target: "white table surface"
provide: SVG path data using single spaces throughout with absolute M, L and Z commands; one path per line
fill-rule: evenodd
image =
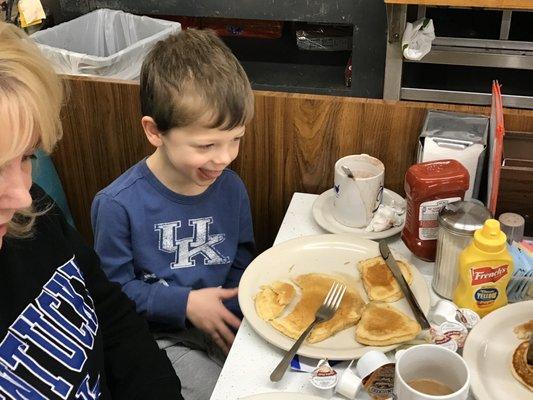
M 284 351 L 266 342 L 255 333 L 245 318 L 236 336 L 235 341 L 228 356 L 212 395 L 211 400 L 234 400 L 255 394 L 275 392 L 296 392 L 305 393 L 320 397 L 335 399 L 347 399 L 327 391 L 322 392 L 312 386 L 309 381 L 309 374 L 288 370 L 281 382 L 273 383 L 269 380 L 270 374 L 282 358 Z M 317 234 L 329 233 L 316 224 L 312 215 L 312 206 L 314 201 L 318 196 L 313 194 L 295 193 L 292 198 L 274 243 L 275 245 L 290 239 Z M 422 261 L 413 256 L 397 235 L 388 239 L 389 246 L 400 253 L 412 264 L 417 267 L 427 281 L 430 288 L 434 264 Z M 336 371 L 341 374 L 348 362 L 335 366 Z M 370 399 L 366 394 L 361 391 L 357 398 L 363 400 Z M 431 289 L 432 305 L 439 299 Z

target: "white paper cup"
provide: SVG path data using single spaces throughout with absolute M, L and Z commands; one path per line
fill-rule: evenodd
M 366 154 L 352 155 L 341 158 L 335 163 L 334 186 L 335 196 L 333 210 L 333 216 L 340 223 L 346 226 L 353 227 L 363 227 L 367 226 L 375 212 L 381 203 L 384 184 L 384 173 L 385 169 L 383 163 L 379 160 Z M 348 177 L 342 166 L 349 168 L 353 172 L 354 178 Z
M 470 382 L 470 374 L 467 366 L 464 360 L 458 354 L 440 346 L 429 344 L 425 344 L 412 347 L 404 351 L 397 360 L 395 374 L 394 394 L 393 400 L 467 400 Z M 416 379 L 431 379 L 446 385 L 451 388 L 454 392 L 448 395 L 431 395 L 422 393 L 410 387 L 407 383 Z

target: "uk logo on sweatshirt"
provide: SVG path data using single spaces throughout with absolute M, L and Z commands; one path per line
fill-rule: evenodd
M 216 246 L 222 243 L 225 239 L 225 234 L 212 234 L 210 231 L 210 226 L 213 222 L 213 217 L 204 217 L 206 218 L 189 219 L 187 224 L 193 228 L 193 235 L 190 237 L 180 237 L 179 233 L 182 221 L 175 221 L 156 224 L 154 228 L 159 234 L 159 250 L 162 251 L 175 254 L 175 261 L 170 264 L 171 269 L 195 267 L 197 257 L 202 257 L 203 264 L 207 266 L 226 264 L 230 262 L 230 258 L 222 254 L 218 251 Z
M 7 334 L 0 344 L 0 398 L 19 399 L 65 399 L 94 400 L 100 397 L 100 376 L 91 376 L 82 372 L 88 358 L 87 354 L 93 349 L 98 326 L 98 321 L 95 313 L 93 301 L 85 287 L 84 279 L 73 259 L 58 268 L 52 277 L 45 285 L 37 298 L 29 304 L 9 328 Z M 80 374 L 83 378 L 80 383 Z

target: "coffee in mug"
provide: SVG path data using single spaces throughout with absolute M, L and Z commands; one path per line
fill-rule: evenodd
M 397 353 L 393 400 L 467 400 L 470 382 L 470 373 L 464 360 L 456 353 L 441 346 L 432 344 L 425 344 L 411 347 L 406 350 L 402 350 Z
M 408 382 L 408 385 L 412 388 L 422 393 L 431 395 L 435 396 L 436 395 L 446 395 L 454 393 L 452 389 L 446 385 L 436 380 L 432 379 L 415 379 Z

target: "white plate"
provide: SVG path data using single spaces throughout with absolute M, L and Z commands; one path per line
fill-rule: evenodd
M 298 275 L 308 273 L 324 273 L 342 276 L 353 283 L 364 300 L 369 301 L 360 279 L 357 265 L 358 261 L 379 255 L 378 243 L 369 240 L 358 238 L 350 234 L 324 234 L 298 238 L 284 242 L 265 251 L 252 261 L 245 271 L 240 281 L 238 298 L 242 312 L 255 331 L 268 342 L 286 351 L 291 347 L 294 341 L 273 328 L 270 324 L 260 318 L 255 311 L 254 297 L 259 291 L 261 286 L 277 280 L 287 280 Z M 361 357 L 365 352 L 376 348 L 360 344 L 355 341 L 355 327 L 350 327 L 323 341 L 313 344 L 304 343 L 298 351 L 300 355 L 319 359 L 325 357 L 335 360 L 349 360 Z M 413 268 L 413 281 L 411 288 L 426 315 L 430 305 L 430 297 L 427 283 L 417 269 Z M 402 299 L 391 304 L 414 319 L 413 315 L 406 300 Z M 377 348 L 387 352 L 399 346 L 392 345 Z
M 313 216 L 318 225 L 327 231 L 333 233 L 352 233 L 362 238 L 375 240 L 390 237 L 400 232 L 403 228 L 404 224 L 397 227 L 392 227 L 384 231 L 378 232 L 366 232 L 364 228 L 355 228 L 346 226 L 337 221 L 334 217 L 332 212 L 333 208 L 333 203 L 335 196 L 334 189 L 330 189 L 318 196 L 313 205 L 312 210 Z M 394 199 L 396 205 L 401 206 L 405 208 L 405 200 L 398 194 L 388 189 L 384 189 L 383 194 L 383 205 L 391 205 Z
M 280 392 L 277 393 L 267 393 L 254 395 L 241 398 L 239 399 L 242 400 L 298 400 L 323 400 L 322 398 L 310 395 L 300 393 Z
M 472 330 L 468 336 L 464 347 L 463 356 L 470 370 L 471 376 L 471 388 L 473 393 L 478 400 L 501 400 L 505 399 L 520 400 L 532 400 L 533 394 L 515 379 L 511 371 L 511 358 L 514 351 L 521 341 L 516 336 L 513 331 L 516 326 L 533 319 L 533 300 L 508 305 L 492 312 L 483 318 Z

